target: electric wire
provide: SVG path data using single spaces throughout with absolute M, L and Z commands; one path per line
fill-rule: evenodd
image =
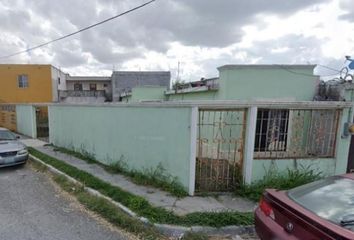
M 0 59 L 10 58 L 11 57 L 25 53 L 27 53 L 34 50 L 53 43 L 59 41 L 77 34 L 100 25 L 107 22 L 115 19 L 132 12 L 144 7 L 157 0 L 152 0 L 148 2 L 146 2 L 136 7 L 130 9 L 124 12 L 111 17 L 99 22 L 80 29 L 74 32 L 49 41 L 27 49 L 21 51 L 6 55 L 0 56 Z
M 295 70 L 292 70 L 285 66 L 280 64 L 274 64 L 272 65 L 277 66 L 288 72 L 292 73 L 293 74 L 305 76 L 312 77 L 317 77 L 317 75 L 303 73 L 294 71 Z M 331 74 L 327 75 L 319 75 L 322 77 L 327 77 L 336 76 L 339 74 Z
M 335 72 L 340 73 L 341 71 L 337 69 L 324 65 L 320 64 L 315 64 L 318 66 L 331 70 Z

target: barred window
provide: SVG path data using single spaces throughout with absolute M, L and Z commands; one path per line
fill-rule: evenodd
M 257 115 L 256 129 L 254 151 L 254 159 L 272 159 L 295 158 L 326 158 L 335 156 L 336 138 L 337 138 L 340 110 L 336 109 L 259 109 Z
M 288 128 L 289 116 L 289 110 L 277 109 L 259 109 L 257 115 L 256 133 L 255 140 L 255 151 L 285 151 L 287 147 Z
M 28 88 L 29 84 L 28 86 L 28 75 L 21 74 L 23 75 L 18 75 L 18 87 L 21 88 Z
M 75 83 L 74 86 L 74 91 L 82 91 L 83 89 L 83 87 L 81 83 Z
M 96 91 L 97 89 L 97 84 L 89 84 L 90 90 L 91 91 Z

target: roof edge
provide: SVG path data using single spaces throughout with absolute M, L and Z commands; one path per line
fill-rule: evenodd
M 220 72 L 220 70 L 233 69 L 246 69 L 244 68 L 253 69 L 285 69 L 283 68 L 290 69 L 313 69 L 318 65 L 314 64 L 227 64 L 229 65 L 224 65 L 217 68 Z

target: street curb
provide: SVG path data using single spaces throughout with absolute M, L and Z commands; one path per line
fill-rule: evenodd
M 84 186 L 82 183 L 52 166 L 44 162 L 30 153 L 29 158 L 47 167 L 49 171 L 55 174 L 63 176 L 73 183 L 84 187 L 84 190 L 92 195 L 103 198 L 111 203 L 117 207 L 130 216 L 142 222 L 147 225 L 151 225 L 155 227 L 159 231 L 163 234 L 170 237 L 176 237 L 181 238 L 185 233 L 190 232 L 202 232 L 209 235 L 216 235 L 220 236 L 233 235 L 252 234 L 255 233 L 253 225 L 245 226 L 236 226 L 234 225 L 221 227 L 219 228 L 203 226 L 192 226 L 188 227 L 176 225 L 163 224 L 155 223 L 151 223 L 148 219 L 144 217 L 140 217 L 134 212 L 125 206 L 102 194 L 96 190 L 89 187 Z

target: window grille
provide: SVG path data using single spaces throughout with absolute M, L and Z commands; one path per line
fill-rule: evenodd
M 335 148 L 338 129 L 338 123 L 340 114 L 340 110 L 319 110 L 277 109 L 259 109 L 257 115 L 256 130 L 254 152 L 254 158 L 259 159 L 271 159 L 294 158 L 327 158 L 335 156 Z

